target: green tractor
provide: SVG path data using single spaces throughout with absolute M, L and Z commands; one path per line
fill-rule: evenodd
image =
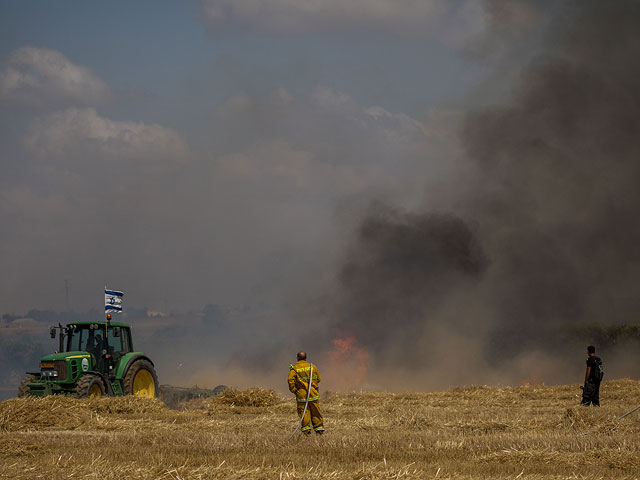
M 71 323 L 64 327 L 60 324 L 50 329 L 51 338 L 55 338 L 57 329 L 59 332 L 59 352 L 42 357 L 39 372 L 28 372 L 19 385 L 18 396 L 41 396 L 61 394 L 73 395 L 79 398 L 110 396 L 133 395 L 147 397 L 157 397 L 159 393 L 159 385 L 153 362 L 143 352 L 134 352 L 130 326 L 123 323 L 104 321 L 85 321 Z

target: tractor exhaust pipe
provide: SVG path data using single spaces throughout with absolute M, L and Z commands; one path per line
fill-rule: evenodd
M 56 334 L 56 329 L 60 329 L 59 342 L 59 351 L 57 352 L 63 352 L 64 350 L 64 345 L 65 329 L 59 322 L 59 325 L 50 327 L 50 337 L 55 340 Z
M 59 323 L 60 334 L 59 337 L 59 352 L 63 352 L 64 350 L 64 336 L 65 338 L 64 330 L 63 326 Z

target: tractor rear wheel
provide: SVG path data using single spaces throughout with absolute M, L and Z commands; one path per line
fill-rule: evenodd
M 100 376 L 93 374 L 84 374 L 79 380 L 76 386 L 76 392 L 75 396 L 78 398 L 100 398 L 106 395 L 106 390 L 104 382 Z
M 223 393 L 229 388 L 225 385 L 217 385 L 213 390 L 213 395 L 219 395 Z
M 157 375 L 153 366 L 148 360 L 141 359 L 134 362 L 127 371 L 123 379 L 123 386 L 124 394 L 152 398 L 157 397 L 159 390 Z
M 34 375 L 28 374 L 21 381 L 18 388 L 18 397 L 23 397 L 28 395 L 30 391 L 28 384 L 37 378 Z

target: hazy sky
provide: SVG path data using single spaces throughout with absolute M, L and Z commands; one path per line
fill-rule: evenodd
M 80 310 L 100 305 L 102 286 L 126 290 L 128 305 L 195 309 L 207 303 L 279 302 L 297 288 L 329 276 L 342 238 L 340 212 L 345 206 L 375 193 L 409 206 L 423 201 L 425 186 L 447 172 L 457 152 L 456 130 L 462 104 L 481 103 L 509 86 L 509 71 L 493 79 L 507 55 L 494 26 L 511 41 L 537 22 L 536 10 L 525 2 L 511 1 L 497 13 L 488 7 L 497 2 L 426 0 L 420 2 L 391 0 L 327 1 L 256 0 L 154 1 L 129 2 L 5 1 L 0 4 L 0 272 L 0 312 L 19 312 L 29 308 L 64 309 L 64 279 L 69 279 L 71 308 Z
M 397 379 L 400 366 L 410 378 L 419 363 L 429 374 L 429 385 L 483 381 L 521 381 L 537 351 L 536 340 L 552 350 L 559 327 L 591 324 L 635 324 L 640 299 L 639 153 L 640 119 L 640 4 L 639 0 L 206 0 L 117 2 L 3 1 L 0 11 L 0 313 L 65 308 L 65 278 L 70 286 L 70 306 L 77 311 L 101 307 L 103 285 L 126 291 L 125 307 L 196 311 L 213 302 L 236 312 L 225 320 L 258 324 L 283 357 L 273 355 L 254 329 L 212 337 L 239 350 L 238 357 L 251 366 L 288 362 L 285 351 L 331 352 L 333 339 L 354 337 L 370 352 L 369 361 Z M 491 365 L 494 348 L 515 359 L 511 374 Z M 259 343 L 262 350 L 249 355 L 243 350 Z M 563 345 L 556 348 L 571 357 L 579 354 Z M 551 380 L 566 381 L 566 370 Z

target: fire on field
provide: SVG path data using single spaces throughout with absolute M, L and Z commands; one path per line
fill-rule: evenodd
M 178 410 L 167 408 L 160 400 L 128 397 L 80 400 L 66 397 L 20 398 L 0 402 L 0 460 L 4 466 L 0 478 L 18 479 L 83 477 L 144 479 L 149 478 L 356 478 L 379 479 L 404 478 L 572 478 L 588 473 L 591 478 L 632 478 L 640 468 L 640 416 L 637 412 L 624 418 L 618 418 L 640 403 L 640 380 L 616 380 L 603 383 L 601 408 L 581 408 L 578 385 L 555 386 L 527 385 L 516 387 L 461 386 L 445 392 L 399 394 L 375 392 L 345 393 L 325 392 L 321 400 L 326 418 L 327 433 L 322 437 L 284 439 L 296 424 L 295 407 L 291 399 L 268 389 L 228 390 L 221 395 L 184 402 Z

